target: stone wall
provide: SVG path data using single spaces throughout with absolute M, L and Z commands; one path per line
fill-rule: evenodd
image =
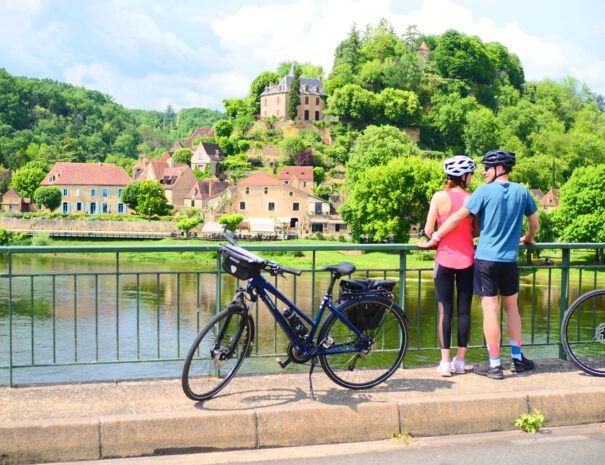
M 84 221 L 80 220 L 48 219 L 28 219 L 0 217 L 0 228 L 13 232 L 39 231 L 50 232 L 108 232 L 151 233 L 168 233 L 177 232 L 176 223 L 172 222 L 131 222 L 109 221 Z

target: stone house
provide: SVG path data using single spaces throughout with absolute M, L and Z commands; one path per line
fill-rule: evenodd
M 420 59 L 424 61 L 430 61 L 430 50 L 425 42 L 423 41 L 416 53 L 416 56 Z
M 221 181 L 217 178 L 207 178 L 203 180 L 197 180 L 190 189 L 188 193 L 184 197 L 184 201 L 183 206 L 187 208 L 193 207 L 202 210 L 208 210 L 211 205 L 207 202 L 211 198 L 215 198 L 222 193 L 229 187 L 230 183 Z
M 196 148 L 191 158 L 191 168 L 203 171 L 208 167 L 210 174 L 220 177 L 224 171 L 221 163 L 226 159 L 218 144 L 202 142 Z
M 64 213 L 88 213 L 92 214 L 109 213 L 126 214 L 130 212 L 127 207 L 120 199 L 123 190 L 132 180 L 122 167 L 113 164 L 95 163 L 97 164 L 81 163 L 57 162 L 41 182 L 40 186 L 55 186 L 60 188 L 62 193 L 62 199 L 60 211 Z
M 193 151 L 198 146 L 193 146 L 193 142 L 199 137 L 205 138 L 206 137 L 214 137 L 214 128 L 196 128 L 192 134 L 192 135 L 188 137 L 185 143 L 185 147 L 190 149 Z
M 557 208 L 559 204 L 559 189 L 550 189 L 544 196 L 541 200 L 541 202 L 547 212 L 549 212 Z
M 298 113 L 295 120 L 302 121 L 318 121 L 323 120 L 326 104 L 324 100 L 327 96 L 323 84 L 321 77 L 315 78 L 300 77 L 300 103 L 298 107 Z M 278 84 L 267 86 L 261 95 L 261 108 L 260 117 L 266 117 L 276 116 L 278 118 L 289 119 L 287 112 L 289 95 L 292 81 L 294 77 L 295 68 L 293 64 L 289 74 L 281 79 Z
M 299 189 L 311 194 L 313 191 L 314 185 L 313 170 L 313 166 L 284 166 L 277 176 L 277 179 L 291 186 Z
M 27 198 L 23 198 L 14 188 L 10 188 L 4 195 L 2 198 L 1 211 L 6 212 L 28 212 L 32 211 L 32 206 L 31 199 Z

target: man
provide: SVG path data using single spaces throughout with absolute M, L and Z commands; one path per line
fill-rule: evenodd
M 418 245 L 423 248 L 433 247 L 463 219 L 469 215 L 480 216 L 479 228 L 480 234 L 475 255 L 474 284 L 473 293 L 479 296 L 483 312 L 483 329 L 489 353 L 489 363 L 474 366 L 474 373 L 496 379 L 504 379 L 499 352 L 499 344 L 501 336 L 498 314 L 498 292 L 502 300 L 502 306 L 506 313 L 506 329 L 511 345 L 511 371 L 517 373 L 533 369 L 535 365 L 521 353 L 521 321 L 518 308 L 519 274 L 516 263 L 518 259 L 518 244 L 524 215 L 528 217 L 528 231 L 519 241 L 528 244 L 535 244 L 534 238 L 539 226 L 536 205 L 527 188 L 519 184 L 508 181 L 508 174 L 516 162 L 514 153 L 502 150 L 496 150 L 486 153 L 481 162 L 485 167 L 483 173 L 488 183 L 477 188 L 462 208 L 448 218 L 432 236 L 431 241 Z

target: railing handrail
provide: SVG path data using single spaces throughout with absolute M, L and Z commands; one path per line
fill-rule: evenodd
M 205 244 L 183 245 L 172 244 L 166 245 L 119 245 L 51 246 L 0 246 L 0 253 L 21 253 L 25 254 L 32 253 L 79 253 L 83 252 L 92 253 L 137 252 L 199 252 L 216 251 L 220 248 L 218 244 Z M 318 244 L 294 244 L 286 242 L 282 244 L 246 244 L 245 248 L 251 250 L 302 251 L 351 250 L 376 251 L 406 251 L 421 250 L 416 244 L 389 243 L 357 244 L 336 242 L 328 244 L 324 243 Z M 558 249 L 566 250 L 579 249 L 600 249 L 605 248 L 605 242 L 583 243 L 539 243 L 530 246 L 520 243 L 519 250 L 535 250 Z

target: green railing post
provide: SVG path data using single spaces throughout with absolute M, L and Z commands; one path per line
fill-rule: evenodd
M 217 279 L 216 286 L 215 313 L 218 314 L 221 310 L 221 298 L 222 300 L 221 291 L 221 283 L 222 279 L 221 270 L 221 255 L 220 250 L 217 254 Z
M 570 249 L 566 248 L 562 248 L 561 279 L 560 287 L 561 291 L 560 306 L 560 323 L 559 328 L 560 328 L 566 311 L 567 311 L 569 303 L 569 282 L 570 260 Z M 559 341 L 559 359 L 564 360 L 567 358 L 560 340 Z
M 12 295 L 12 255 L 9 251 L 8 256 L 8 287 L 9 285 L 8 294 L 9 300 L 8 304 L 9 312 L 9 387 L 13 387 L 13 344 L 12 329 L 13 331 L 12 322 L 12 304 L 13 300 Z
M 399 305 L 404 311 L 405 297 L 406 270 L 407 266 L 407 250 L 403 249 L 405 250 L 400 251 L 400 255 L 399 272 L 400 276 L 399 281 Z

